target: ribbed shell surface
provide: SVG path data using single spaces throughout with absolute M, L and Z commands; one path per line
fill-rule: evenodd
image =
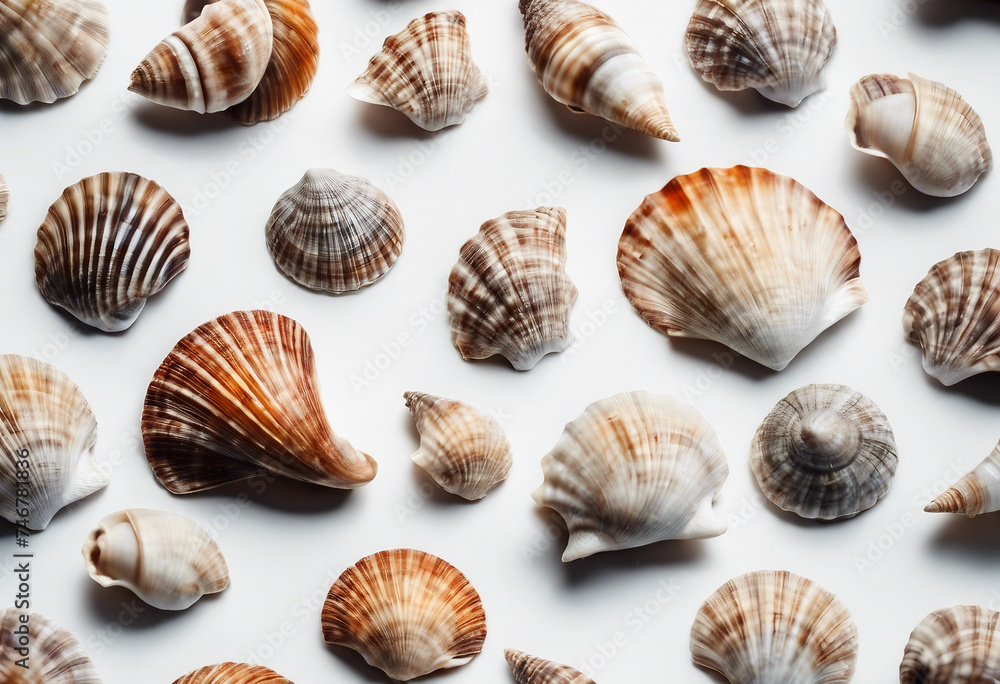
M 9 195 L 9 187 L 4 176 L 0 173 L 0 223 L 7 217 L 10 193 Z
M 993 684 L 1000 680 L 1000 614 L 979 606 L 957 606 L 930 613 L 914 630 L 905 649 L 900 668 L 900 684 Z
M 79 641 L 73 634 L 42 615 L 33 612 L 8 608 L 0 612 L 0 680 L 5 684 L 103 684 L 95 667 Z M 27 616 L 30 640 L 29 669 L 15 664 L 24 657 L 16 649 L 22 647 L 14 633 L 22 625 L 21 616 Z
M 294 684 L 290 681 L 269 668 L 263 666 L 229 662 L 216 665 L 202 667 L 174 681 L 173 684 Z
M 974 517 L 980 514 L 994 512 L 1000 510 L 1000 442 L 987 457 L 971 471 L 960 479 L 956 484 L 929 503 L 923 510 L 934 513 L 956 513 Z
M 505 649 L 505 657 L 517 684 L 596 684 L 593 680 L 577 670 L 560 664 L 511 649 Z

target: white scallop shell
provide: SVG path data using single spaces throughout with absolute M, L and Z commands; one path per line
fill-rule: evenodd
M 72 633 L 40 614 L 30 611 L 8 608 L 0 612 L 0 682 L 7 684 L 102 684 L 97 671 L 80 642 Z M 29 648 L 26 668 L 16 664 L 25 657 L 20 648 Z M 17 631 L 27 629 L 28 643 L 23 643 L 24 634 Z
M 955 485 L 943 493 L 927 505 L 924 510 L 933 513 L 956 513 L 974 517 L 980 514 L 994 512 L 1000 510 L 1000 442 L 991 453 L 971 471 L 960 479 Z
M 930 613 L 914 630 L 906 646 L 900 668 L 900 684 L 992 684 L 1000 680 L 1000 613 L 977 606 L 955 606 Z

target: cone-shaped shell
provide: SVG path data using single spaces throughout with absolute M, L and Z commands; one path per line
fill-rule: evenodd
M 855 149 L 890 160 L 913 187 L 926 194 L 939 197 L 952 197 L 968 191 L 981 176 L 992 168 L 992 154 L 981 118 L 956 91 L 939 83 L 910 74 L 908 79 L 885 74 L 875 74 L 863 78 L 851 88 L 851 106 L 846 119 L 847 132 Z
M 292 319 L 266 311 L 228 313 L 198 327 L 175 346 L 156 372 L 146 394 L 142 420 L 142 433 L 147 458 L 157 478 L 171 492 L 182 495 L 269 473 L 334 488 L 355 488 L 373 480 L 377 470 L 375 461 L 332 431 L 322 407 L 312 346 L 304 329 Z
M 468 404 L 419 392 L 406 392 L 404 397 L 420 434 L 420 447 L 412 456 L 412 460 L 423 469 L 446 491 L 469 500 L 479 500 L 508 476 L 513 462 L 511 447 L 500 425 L 494 420 Z
M 579 292 L 566 271 L 566 212 L 563 208 L 541 207 L 533 211 L 513 211 L 483 224 L 478 234 L 463 245 L 459 260 L 450 274 L 447 306 L 450 316 L 453 343 L 465 360 L 482 359 L 501 353 L 517 370 L 530 370 L 544 355 L 565 350 L 574 342 L 569 317 Z
M 560 664 L 511 649 L 505 649 L 505 657 L 517 684 L 595 684 L 593 680 L 577 670 Z
M 924 510 L 933 513 L 956 513 L 974 517 L 981 514 L 1000 510 L 1000 442 L 984 460 L 949 489 L 928 504 Z
M 337 294 L 356 290 L 374 283 L 389 270 L 401 254 L 404 238 L 403 219 L 395 203 L 382 191 L 365 179 L 325 169 L 311 169 L 298 183 L 283 194 L 274 206 L 266 226 L 267 247 L 280 271 L 298 284 L 315 291 Z
M 528 59 L 541 85 L 552 98 L 574 110 L 584 112 L 653 137 L 675 142 L 680 139 L 667 108 L 664 87 L 660 79 L 639 53 L 634 42 L 614 19 L 594 7 L 576 0 L 520 0 L 519 6 L 524 21 Z
M 771 100 L 795 108 L 803 99 L 825 87 L 821 72 L 836 46 L 837 34 L 830 14 L 822 0 L 699 0 L 687 29 L 685 39 L 686 49 L 692 65 L 702 78 L 722 91 L 736 91 L 753 88 Z
M 0 0 L 0 98 L 23 105 L 35 102 L 50 103 L 77 93 L 82 83 L 96 76 L 105 58 L 109 37 L 109 12 L 103 4 L 94 0 Z
M 833 520 L 851 517 L 874 506 L 889 489 L 898 461 L 894 436 L 887 417 L 869 398 L 843 385 L 813 384 L 791 392 L 775 406 L 759 427 L 754 437 L 750 461 L 752 470 L 765 496 L 779 508 L 810 519 Z
M 372 57 L 366 71 L 348 87 L 348 94 L 361 101 L 393 108 L 409 117 L 414 123 L 428 131 L 436 131 L 449 126 L 461 124 L 477 103 L 486 97 L 489 89 L 486 79 L 473 60 L 465 16 L 459 11 L 433 12 L 414 20 L 401 32 L 386 39 L 381 52 Z
M 110 479 L 99 469 L 91 451 L 96 441 L 97 423 L 89 405 L 77 386 L 64 374 L 49 364 L 24 356 L 4 355 L 0 357 L 0 515 L 29 529 L 43 530 L 61 508 L 93 493 L 107 485 Z M 18 489 L 25 487 L 24 473 L 30 490 L 30 504 L 28 516 L 18 515 Z
M 185 610 L 204 595 L 221 592 L 229 585 L 228 567 L 219 547 L 207 532 L 189 518 L 165 512 L 143 509 L 129 509 L 108 515 L 88 536 L 82 551 L 88 572 L 93 579 L 104 587 L 125 586 L 151 606 L 164 610 Z
M 322 629 L 327 643 L 352 649 L 360 653 L 371 666 L 381 669 L 394 680 L 407 681 L 442 669 L 463 666 L 481 652 L 486 635 L 485 615 L 479 595 L 463 574 L 447 562 L 430 554 L 410 549 L 394 549 L 367 556 L 345 571 L 331 587 L 322 612 Z
M 134 174 L 115 172 L 88 177 L 67 188 L 52 206 L 38 231 L 35 249 L 35 279 L 39 291 L 48 302 L 64 309 L 86 324 L 107 332 L 119 332 L 131 326 L 144 308 L 147 298 L 157 293 L 186 268 L 190 252 L 188 227 L 179 204 L 158 184 Z
M 630 217 L 619 242 L 618 269 L 624 291 L 631 304 L 649 325 L 668 335 L 714 340 L 769 368 L 780 371 L 821 332 L 869 300 L 859 276 L 860 256 L 857 243 L 841 215 L 796 181 L 760 168 L 738 166 L 727 169 L 705 169 L 675 178 L 660 191 L 650 195 Z
M 193 671 L 173 682 L 173 684 L 295 684 L 290 680 L 285 678 L 269 668 L 263 666 L 229 662 L 203 667 Z
M 815 582 L 785 571 L 759 571 L 745 574 L 729 581 L 703 604 L 696 617 L 691 634 L 691 648 L 695 664 L 721 672 L 732 684 L 764 683 L 771 684 L 847 684 L 853 676 L 858 656 L 858 638 L 857 629 L 848 611 L 838 599 Z
M 6 218 L 8 209 L 9 199 L 9 187 L 3 175 L 0 173 L 0 223 Z
M 40 614 L 13 608 L 8 608 L 0 612 L 0 682 L 7 684 L 102 684 L 97 671 L 78 639 L 71 633 Z M 16 649 L 24 647 L 15 631 L 25 626 L 29 629 L 29 648 L 28 669 L 17 665 L 25 656 Z
M 913 631 L 907 644 L 900 667 L 900 684 L 991 684 L 1000 678 L 1000 613 L 977 606 L 955 606 L 930 613 Z
M 556 510 L 565 520 L 570 536 L 562 558 L 566 562 L 606 551 L 634 548 L 664 540 L 709 538 L 722 534 L 727 528 L 712 511 L 712 502 L 728 476 L 728 466 L 716 433 L 698 411 L 668 396 L 641 391 L 620 394 L 591 404 L 580 417 L 568 424 L 555 447 L 541 460 L 545 481 L 533 494 L 536 503 Z
M 209 113 L 222 111 L 247 99 L 260 83 L 270 61 L 273 39 L 273 23 L 263 0 L 222 0 L 206 6 L 199 16 L 157 45 L 133 72 L 128 89 L 158 104 L 201 113 Z

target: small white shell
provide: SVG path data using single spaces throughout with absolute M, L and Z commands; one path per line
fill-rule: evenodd
M 1000 613 L 977 606 L 955 606 L 930 613 L 914 630 L 906 646 L 900 668 L 900 684 L 992 684 L 1000 680 Z
M 505 649 L 505 657 L 517 684 L 595 684 L 593 680 L 573 668 L 511 649 Z
M 0 611 L 0 682 L 7 684 L 102 684 L 97 671 L 78 639 L 70 632 L 38 613 L 10 608 Z M 27 646 L 29 653 L 27 669 L 16 664 L 26 656 L 17 650 L 25 647 L 16 631 L 25 627 L 28 631 L 29 639 Z
M 1000 442 L 987 457 L 971 471 L 960 479 L 955 485 L 928 504 L 924 510 L 933 513 L 956 513 L 974 517 L 980 514 L 994 512 L 1000 510 Z
M 9 187 L 3 175 L 0 173 L 0 223 L 6 218 L 8 209 L 9 199 Z

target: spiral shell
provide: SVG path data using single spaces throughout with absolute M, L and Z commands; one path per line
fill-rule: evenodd
M 955 485 L 943 493 L 927 505 L 924 510 L 933 513 L 956 513 L 974 517 L 980 514 L 994 512 L 1000 510 L 1000 442 L 987 457 L 971 471 L 960 479 Z
M 295 684 L 269 668 L 262 666 L 230 662 L 226 662 L 218 665 L 208 666 L 197 669 L 174 681 L 173 684 Z
M 912 632 L 900 666 L 900 684 L 992 684 L 1000 679 L 1000 613 L 977 606 L 956 606 L 931 613 Z
M 593 680 L 573 668 L 511 649 L 505 649 L 505 657 L 517 684 L 595 684 Z
M 8 608 L 0 612 L 0 680 L 6 684 L 101 684 L 101 680 L 93 664 L 79 641 L 73 634 L 42 615 L 29 611 Z M 26 646 L 30 649 L 26 667 L 16 664 L 26 657 L 18 649 Z M 28 634 L 28 644 L 23 643 L 24 633 L 25 628 Z

